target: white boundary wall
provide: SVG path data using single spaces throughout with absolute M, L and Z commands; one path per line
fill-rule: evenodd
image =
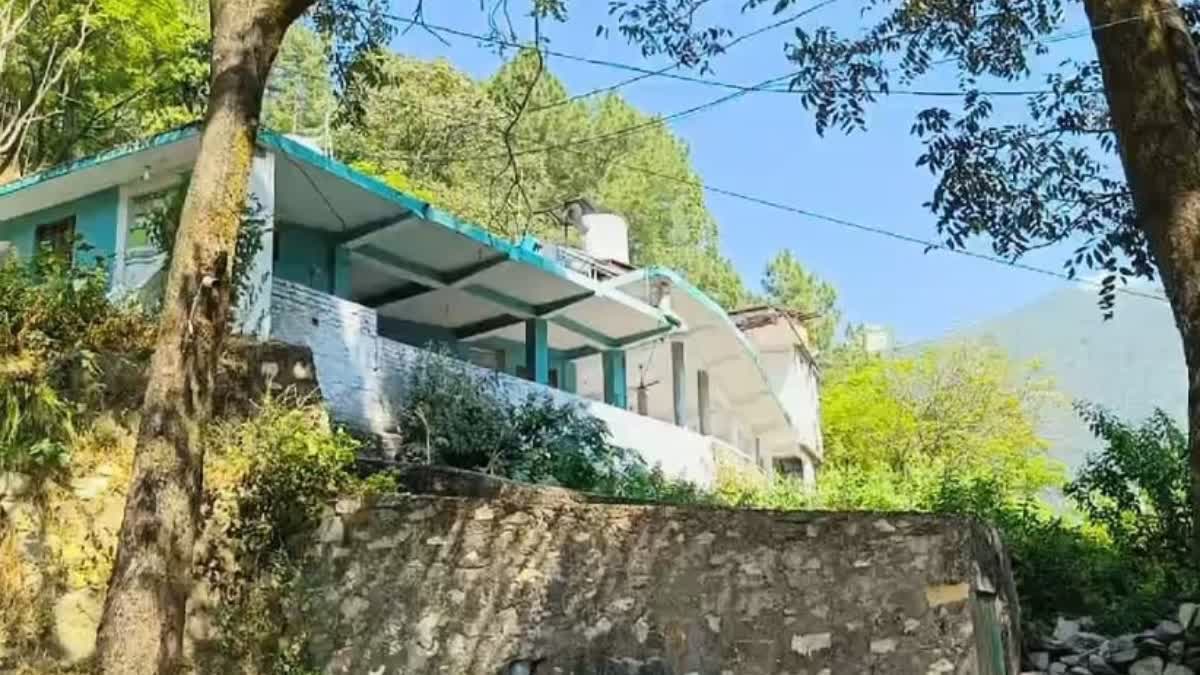
M 395 432 L 395 413 L 403 404 L 408 370 L 423 350 L 378 336 L 376 312 L 368 308 L 294 283 L 276 279 L 271 290 L 271 338 L 307 347 L 312 351 L 321 390 L 335 420 L 373 434 Z M 716 466 L 711 439 L 687 429 L 541 385 L 464 363 L 464 367 L 482 377 L 500 378 L 510 395 L 521 398 L 533 392 L 548 394 L 559 402 L 572 401 L 581 404 L 589 413 L 608 424 L 614 444 L 638 451 L 650 465 L 659 465 L 668 476 L 685 479 L 707 487 L 715 482 Z

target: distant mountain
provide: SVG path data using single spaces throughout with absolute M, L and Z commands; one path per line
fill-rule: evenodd
M 1106 322 L 1096 304 L 1096 291 L 1073 286 L 1054 293 L 1010 313 L 952 333 L 943 339 L 979 338 L 992 340 L 1018 361 L 1038 360 L 1062 392 L 1072 399 L 1082 399 L 1103 405 L 1130 422 L 1141 422 L 1157 407 L 1166 411 L 1186 429 L 1187 377 L 1180 339 L 1168 304 L 1130 296 L 1119 296 L 1114 317 Z M 1051 454 L 1074 470 L 1081 464 L 1086 454 L 1100 449 L 1097 441 L 1070 407 L 1041 410 L 1040 432 L 1051 443 Z

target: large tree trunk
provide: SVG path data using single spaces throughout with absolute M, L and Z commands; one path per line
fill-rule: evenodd
M 1125 174 L 1133 196 L 1139 228 L 1145 233 L 1158 268 L 1182 338 L 1189 377 L 1189 436 L 1194 547 L 1200 556 L 1200 95 L 1200 66 L 1196 50 L 1175 0 L 1084 0 L 1092 27 Z
M 210 96 L 200 148 L 174 246 L 156 348 L 152 359 L 132 478 L 98 639 L 98 662 L 104 673 L 127 675 L 173 672 L 178 667 L 182 646 L 186 602 L 191 586 L 192 549 L 198 527 L 203 476 L 203 450 L 198 437 L 199 424 L 209 415 L 214 371 L 228 326 L 233 249 L 244 206 L 266 78 L 287 28 L 313 0 L 211 0 L 213 43 Z

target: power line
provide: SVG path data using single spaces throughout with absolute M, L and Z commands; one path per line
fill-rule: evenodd
M 433 160 L 457 162 L 468 160 L 475 161 L 483 161 L 535 154 L 613 139 L 664 124 L 669 121 L 676 120 L 710 109 L 745 95 L 749 91 L 737 91 L 695 106 L 661 117 L 657 117 L 631 126 L 622 128 L 596 136 L 571 140 L 560 143 L 530 149 L 492 155 L 465 157 L 455 157 L 429 158 Z M 767 79 L 755 86 L 761 87 L 785 79 L 791 78 L 794 74 L 790 73 Z
M 660 172 L 619 160 L 613 160 L 614 163 L 634 171 L 701 188 L 710 192 L 845 227 L 909 243 L 921 245 L 928 250 L 940 250 L 1055 278 L 1074 283 L 1086 283 L 1098 288 L 1101 284 L 1078 279 L 1059 271 L 1027 264 L 1001 257 L 947 246 L 930 240 L 805 209 L 769 199 L 763 198 Z M 1117 287 L 1114 291 L 1130 295 L 1166 302 L 1166 298 L 1158 294 L 1139 291 L 1135 289 Z
M 541 48 L 544 54 L 572 61 L 638 73 L 633 77 L 613 84 L 576 94 L 557 101 L 528 109 L 529 114 L 562 106 L 572 102 L 615 90 L 652 77 L 659 77 L 708 86 L 746 92 L 758 92 L 794 95 L 812 93 L 817 90 L 751 86 L 684 74 L 669 72 L 682 65 L 677 62 L 657 70 L 622 62 L 581 56 L 551 49 Z M 513 48 L 532 48 L 530 45 L 435 24 L 419 22 L 411 18 L 388 14 L 387 18 L 412 25 L 420 24 L 432 32 Z M 726 51 L 743 41 L 796 21 L 838 0 L 825 0 L 788 17 L 763 26 L 737 38 L 723 47 Z M 892 89 L 886 90 L 854 90 L 850 93 L 886 95 L 944 97 L 965 97 L 969 92 L 949 90 Z M 1049 90 L 987 90 L 976 93 L 998 96 L 1026 96 L 1041 93 L 1049 93 Z
M 944 244 L 880 227 L 825 214 L 774 200 L 720 187 L 703 182 L 665 173 L 619 159 L 611 159 L 612 163 L 630 170 L 702 189 L 709 192 L 867 233 L 921 246 L 927 250 L 939 250 L 1069 282 L 1086 284 L 1099 288 L 1101 284 L 1073 277 L 1063 272 L 1033 265 L 1001 257 L 948 246 Z M 1169 302 L 1164 296 L 1125 287 L 1114 287 L 1115 292 L 1162 302 Z M 575 148 L 573 142 L 542 147 L 539 151 L 563 150 L 585 157 L 584 151 Z M 465 161 L 462 159 L 451 159 L 447 161 Z M 444 117 L 447 121 L 460 121 Z

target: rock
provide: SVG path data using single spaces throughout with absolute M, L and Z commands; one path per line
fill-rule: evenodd
M 1074 651 L 1079 653 L 1088 652 L 1097 648 L 1104 644 L 1106 640 L 1104 636 L 1089 632 L 1079 631 L 1063 642 Z
M 1137 659 L 1139 654 L 1138 650 L 1134 645 L 1117 651 L 1111 651 L 1107 657 L 1109 662 L 1116 665 L 1123 665 L 1131 663 Z
M 5 472 L 0 474 L 0 497 L 20 497 L 27 494 L 32 485 L 32 479 L 26 474 L 15 472 Z
M 1184 603 L 1180 605 L 1178 612 L 1178 622 L 1185 630 L 1192 626 L 1200 609 L 1200 604 L 1194 603 Z
M 1044 671 L 1049 668 L 1050 660 L 1050 653 L 1043 651 L 1029 653 L 1029 663 L 1035 670 Z
M 1148 638 L 1137 642 L 1139 651 L 1143 654 L 1165 656 L 1167 652 L 1167 645 L 1163 642 L 1155 638 Z
M 335 515 L 325 518 L 320 524 L 316 535 L 319 542 L 327 544 L 342 543 L 344 536 L 344 525 L 341 518 Z
M 1061 642 L 1066 642 L 1075 635 L 1080 632 L 1081 628 L 1079 621 L 1059 617 L 1056 623 L 1053 638 Z
M 1191 668 L 1187 666 L 1179 664 L 1168 664 L 1164 670 L 1163 675 L 1195 675 L 1195 671 Z
M 1129 675 L 1163 675 L 1164 665 L 1163 661 L 1160 657 L 1154 656 L 1138 660 L 1133 663 L 1128 671 Z
M 1173 661 L 1177 662 L 1183 659 L 1185 652 L 1185 643 L 1181 640 L 1177 640 L 1170 643 L 1167 650 L 1168 658 Z
M 1094 653 L 1088 656 L 1087 667 L 1093 675 L 1119 675 L 1118 671 L 1107 663 L 1106 659 L 1098 654 Z
M 102 603 L 99 594 L 89 589 L 82 589 L 64 595 L 55 603 L 53 611 L 54 626 L 53 631 L 55 644 L 61 652 L 64 660 L 72 665 L 91 656 L 94 652 L 97 632 L 101 615 Z
M 105 476 L 86 476 L 72 481 L 71 486 L 74 493 L 79 499 L 86 500 L 94 499 L 104 494 L 108 487 L 110 482 L 109 478 Z
M 1154 631 L 1155 638 L 1163 642 L 1168 642 L 1180 638 L 1184 632 L 1184 627 L 1174 621 L 1161 621 L 1155 628 Z
M 1084 659 L 1081 655 L 1075 654 L 1069 654 L 1062 657 L 1059 661 L 1068 666 L 1074 666 L 1082 664 Z
M 1056 662 L 1051 665 L 1048 671 L 1049 675 L 1066 675 L 1068 671 L 1068 666 L 1060 662 Z
M 1067 671 L 1068 675 L 1092 675 L 1092 672 L 1087 668 L 1076 666 L 1072 667 Z

